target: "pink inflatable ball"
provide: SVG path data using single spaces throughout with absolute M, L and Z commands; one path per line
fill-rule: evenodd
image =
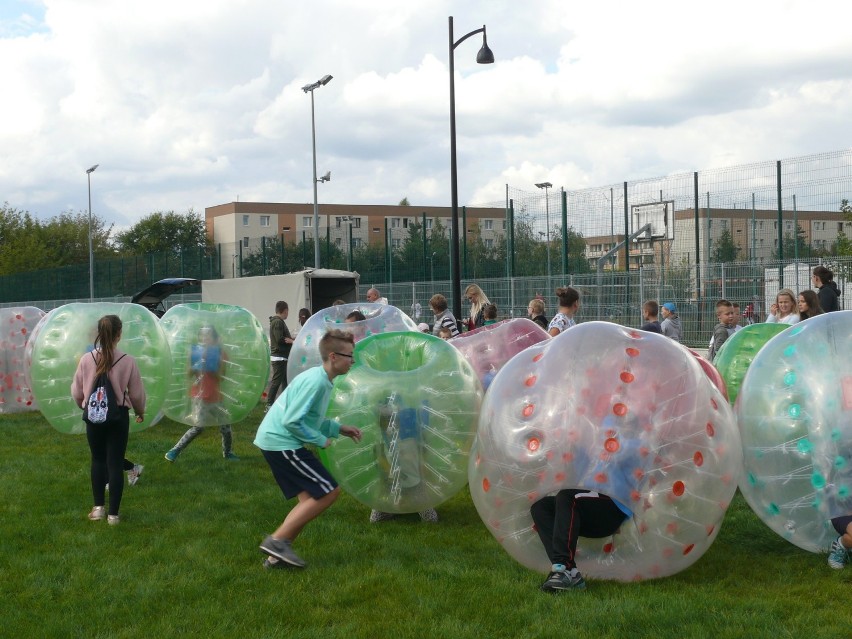
M 580 540 L 577 557 L 580 572 L 593 578 L 631 580 L 661 577 L 679 572 L 698 560 L 716 538 L 725 512 L 737 486 L 741 464 L 739 436 L 731 408 L 688 351 L 666 337 L 602 322 L 588 322 L 533 346 L 514 357 L 499 371 L 484 399 L 469 470 L 469 484 L 474 504 L 489 530 L 513 558 L 532 569 L 547 573 L 550 564 L 531 522 L 530 506 L 542 497 L 568 487 L 605 493 L 627 506 L 634 514 L 612 538 Z
M 448 341 L 456 347 L 471 364 L 484 388 L 487 389 L 496 374 L 512 357 L 533 345 L 550 339 L 549 334 L 536 324 L 527 318 L 517 318 L 505 320 L 464 333 Z
M 696 359 L 704 372 L 710 380 L 720 391 L 726 400 L 728 400 L 728 393 L 725 381 L 718 370 L 714 366 L 714 365 L 695 351 L 691 349 L 687 349 Z
M 31 306 L 0 309 L 0 414 L 6 414 L 37 410 L 28 377 L 26 354 L 26 345 L 35 327 L 45 314 L 42 310 Z
M 758 517 L 776 533 L 800 548 L 813 552 L 824 552 L 837 535 L 828 519 L 852 513 L 852 311 L 839 311 L 816 316 L 788 328 L 770 339 L 759 351 L 748 368 L 741 386 L 736 408 L 743 449 L 744 471 L 740 483 L 741 492 Z
M 343 424 L 358 426 L 362 432 L 362 440 L 356 443 L 346 437 L 338 439 L 325 451 L 328 467 L 343 489 L 370 508 L 390 513 L 413 513 L 437 506 L 457 493 L 467 482 L 468 457 L 475 435 L 482 394 L 481 387 L 468 363 L 457 350 L 444 340 L 417 332 L 394 332 L 371 336 L 356 344 L 354 364 L 348 374 L 336 379 L 327 415 Z
M 417 324 L 407 315 L 396 307 L 377 303 L 349 303 L 325 308 L 310 316 L 296 336 L 288 361 L 287 372 L 288 380 L 292 380 L 300 373 L 321 363 L 318 347 L 318 341 L 329 328 L 333 328 L 351 332 L 357 342 L 372 335 L 404 331 L 418 331 Z M 354 311 L 359 311 L 365 316 L 365 320 L 353 322 L 346 322 L 346 317 Z
M 92 350 L 99 318 L 109 314 L 118 315 L 123 324 L 121 339 L 117 348 L 135 358 L 144 384 L 147 397 L 144 422 L 136 424 L 131 410 L 130 431 L 135 432 L 147 428 L 154 424 L 162 407 L 171 363 L 171 356 L 163 333 L 155 316 L 144 307 L 136 303 L 70 303 L 53 310 L 35 328 L 27 346 L 33 392 L 42 413 L 51 425 L 62 433 L 81 434 L 86 432 L 81 409 L 71 397 L 70 388 L 80 357 L 86 356 Z

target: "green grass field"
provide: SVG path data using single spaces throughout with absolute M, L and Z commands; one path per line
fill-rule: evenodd
M 264 571 L 258 543 L 280 523 L 292 503 L 285 503 L 259 451 L 250 443 L 263 413 L 258 409 L 234 429 L 238 463 L 222 460 L 218 428 L 203 434 L 172 465 L 162 457 L 186 428 L 169 421 L 130 437 L 129 457 L 146 468 L 137 486 L 125 488 L 119 527 L 85 519 L 91 505 L 86 437 L 59 434 L 38 414 L 0 416 L 0 530 L 0 637 L 240 637 L 335 638 L 652 637 L 797 637 L 852 637 L 852 616 L 848 604 L 852 567 L 837 572 L 827 568 L 824 557 L 801 551 L 767 529 L 739 496 L 734 500 L 716 542 L 694 566 L 676 576 L 637 584 L 589 580 L 587 591 L 553 596 L 537 590 L 544 576 L 521 567 L 504 552 L 483 526 L 466 490 L 439 508 L 440 524 L 422 524 L 416 516 L 370 525 L 367 508 L 345 495 L 299 537 L 295 550 L 310 563 L 307 570 Z

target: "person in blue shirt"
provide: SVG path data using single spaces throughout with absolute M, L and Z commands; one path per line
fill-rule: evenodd
M 266 568 L 305 567 L 306 563 L 290 547 L 306 525 L 332 505 L 339 495 L 340 489 L 334 479 L 321 463 L 304 445 L 311 444 L 320 448 L 327 448 L 332 437 L 347 436 L 357 442 L 362 438 L 360 429 L 325 418 L 335 377 L 347 374 L 353 363 L 354 338 L 350 333 L 335 329 L 323 335 L 318 344 L 322 365 L 304 371 L 291 382 L 266 414 L 258 429 L 254 443 L 260 449 L 286 499 L 297 498 L 298 502 L 290 511 L 280 526 L 260 544 L 260 550 L 269 557 L 263 562 Z
M 580 489 L 563 489 L 534 503 L 530 510 L 537 532 L 551 563 L 551 570 L 547 579 L 541 586 L 542 591 L 553 593 L 586 589 L 585 580 L 577 568 L 575 558 L 578 537 L 603 538 L 614 534 L 628 518 L 632 517 L 632 513 L 626 506 L 602 493 Z

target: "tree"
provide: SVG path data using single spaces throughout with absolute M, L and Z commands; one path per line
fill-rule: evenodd
M 398 205 L 401 206 L 410 206 L 410 203 L 407 197 L 407 196 L 400 201 Z
M 734 241 L 730 229 L 725 228 L 719 238 L 715 243 L 710 255 L 710 262 L 715 263 L 727 263 L 736 261 L 738 255 L 741 249 Z
M 811 253 L 811 248 L 806 241 L 804 230 L 801 226 L 797 224 L 796 229 L 796 235 L 795 239 L 791 234 L 785 233 L 782 243 L 783 249 L 783 256 L 785 260 L 789 259 L 810 257 Z
M 212 242 L 207 235 L 203 218 L 191 208 L 186 213 L 180 214 L 170 211 L 164 213 L 160 211 L 154 212 L 143 218 L 128 230 L 116 234 L 115 243 L 120 252 L 132 255 L 141 255 L 150 253 L 171 252 L 178 253 L 185 250 L 202 248 L 208 250 L 212 248 Z

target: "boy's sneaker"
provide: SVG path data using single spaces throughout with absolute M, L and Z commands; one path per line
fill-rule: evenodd
M 264 540 L 260 546 L 260 550 L 268 555 L 274 557 L 295 567 L 304 568 L 307 564 L 292 550 L 290 542 L 286 540 L 278 540 L 269 535 Z
M 420 512 L 419 515 L 422 522 L 437 523 L 439 519 L 437 512 L 432 507 L 428 509 Z
M 839 537 L 832 542 L 827 562 L 829 566 L 834 569 L 843 569 L 848 562 L 849 558 L 849 551 L 842 544 Z
M 559 592 L 571 590 L 580 590 L 585 589 L 586 585 L 581 573 L 575 568 L 569 570 L 564 570 L 552 571 L 549 575 L 548 579 L 541 585 L 541 590 L 547 592 Z
M 165 459 L 166 459 L 171 462 L 174 462 L 178 456 L 180 451 L 176 449 L 171 449 L 164 455 Z
M 88 515 L 88 519 L 94 521 L 103 520 L 106 515 L 104 506 L 94 506 L 92 510 Z
M 225 459 L 231 461 L 239 461 L 240 459 L 237 455 L 232 452 L 228 451 L 230 452 L 223 453 L 224 460 Z
M 135 464 L 131 470 L 127 471 L 128 483 L 130 486 L 134 486 L 137 482 L 144 469 L 144 465 Z
M 395 518 L 395 514 L 380 511 L 373 509 L 370 514 L 369 521 L 370 523 L 374 523 L 391 520 Z
M 120 516 L 118 515 L 109 515 L 108 514 L 107 521 L 110 526 L 114 526 L 119 524 L 120 522 Z
M 264 569 L 270 570 L 275 569 L 286 569 L 293 568 L 294 566 L 283 561 L 279 560 L 275 557 L 267 556 L 264 560 L 262 565 Z

